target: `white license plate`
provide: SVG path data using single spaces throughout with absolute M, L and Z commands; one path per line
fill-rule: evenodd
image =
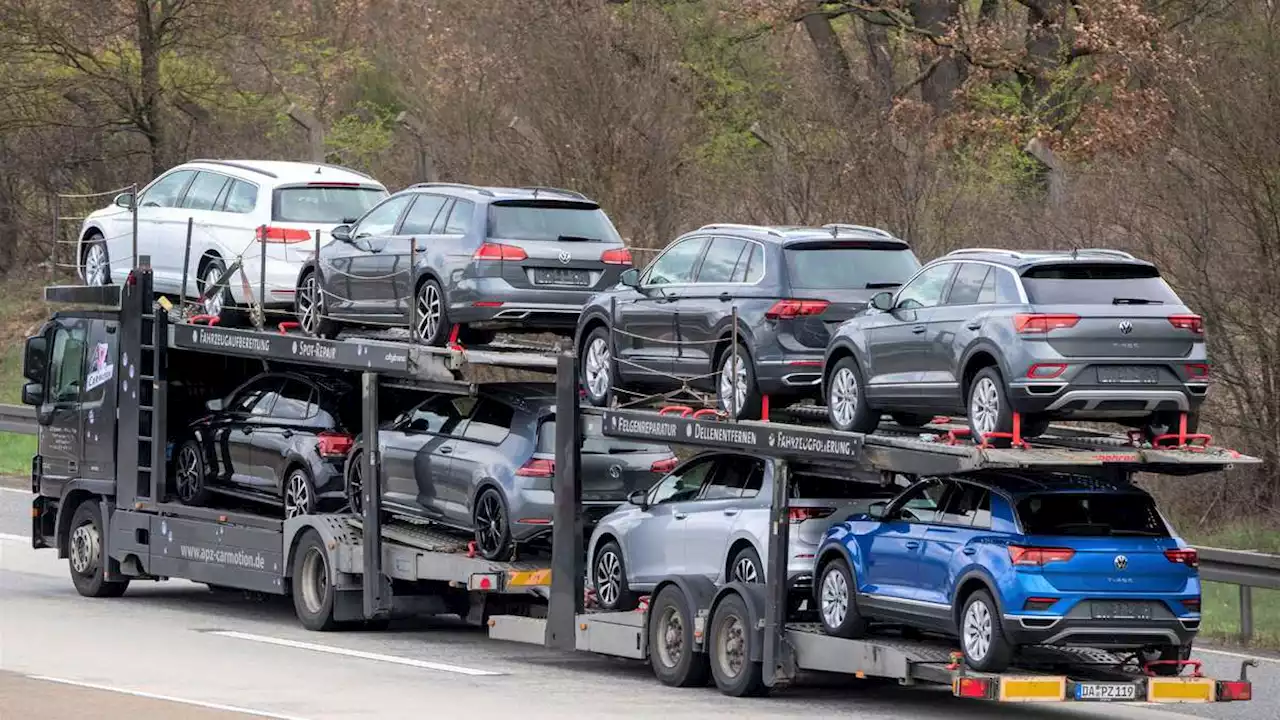
M 1076 700 L 1097 701 L 1124 701 L 1137 699 L 1137 685 L 1128 683 L 1080 683 L 1075 686 L 1075 696 Z

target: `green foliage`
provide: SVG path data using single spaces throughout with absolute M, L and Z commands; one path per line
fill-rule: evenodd
M 392 145 L 394 120 L 398 111 L 395 107 L 379 106 L 369 102 L 360 102 L 357 110 L 337 118 L 330 126 L 325 139 L 327 149 L 344 163 L 367 167 Z

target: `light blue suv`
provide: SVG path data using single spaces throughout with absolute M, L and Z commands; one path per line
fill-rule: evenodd
M 1197 552 L 1174 535 L 1147 493 L 1127 483 L 1082 474 L 992 472 L 968 476 L 922 480 L 885 505 L 831 527 L 818 550 L 815 569 L 815 599 L 826 633 L 843 637 L 861 637 L 874 622 L 958 636 L 967 664 L 978 671 L 998 672 L 1008 667 L 1021 645 L 1073 645 L 1136 653 L 1158 673 L 1177 675 L 1188 656 L 1201 619 Z

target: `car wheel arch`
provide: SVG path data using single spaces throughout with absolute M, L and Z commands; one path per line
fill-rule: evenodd
M 1004 612 L 1002 598 L 996 589 L 996 584 L 982 570 L 974 569 L 962 574 L 955 584 L 952 607 L 952 620 L 955 630 L 959 632 L 961 621 L 961 615 L 968 600 L 974 593 L 980 590 L 985 590 L 993 599 L 997 606 L 995 610 L 998 618 L 1003 618 Z
M 987 342 L 981 342 L 972 346 L 966 351 L 960 364 L 961 370 L 960 381 L 961 401 L 967 405 L 970 386 L 978 373 L 983 369 L 989 367 L 995 367 L 1007 382 L 1009 375 L 1003 354 L 994 344 Z
M 725 582 L 729 582 L 732 575 L 732 563 L 737 554 L 748 548 L 753 549 L 761 560 L 761 572 L 765 573 L 766 568 L 762 566 L 767 563 L 766 555 L 762 552 L 755 539 L 747 534 L 738 534 L 730 538 L 721 568 Z
M 590 564 L 588 568 L 589 577 L 594 587 L 594 565 L 600 551 L 605 545 L 612 541 L 616 543 L 622 556 L 622 562 L 628 574 L 632 571 L 627 549 L 622 539 L 622 535 L 613 527 L 602 531 L 595 537 L 595 541 L 590 550 Z M 629 583 L 631 578 L 627 577 Z
M 814 568 L 813 581 L 813 590 L 815 603 L 820 600 L 821 585 L 822 577 L 828 565 L 837 559 L 843 560 L 848 566 L 853 577 L 854 587 L 851 591 L 856 595 L 858 591 L 857 584 L 858 571 L 857 566 L 850 552 L 843 542 L 835 542 L 828 545 L 819 552 Z
M 837 338 L 827 352 L 824 362 L 822 381 L 822 389 L 824 398 L 831 374 L 838 363 L 846 358 L 853 358 L 865 375 L 865 353 L 853 341 L 843 338 Z

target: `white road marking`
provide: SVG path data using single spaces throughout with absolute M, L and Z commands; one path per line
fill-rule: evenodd
M 37 675 L 27 675 L 32 679 L 123 694 L 144 698 L 172 702 L 216 710 L 232 712 L 280 720 L 304 720 L 299 717 L 235 706 L 213 703 L 158 694 L 54 677 Z
M 471 668 L 460 666 L 355 650 L 351 649 L 233 631 L 213 631 L 209 634 L 262 643 L 389 663 L 472 676 L 498 676 L 506 673 Z
M 23 494 L 24 495 L 31 496 L 32 494 L 30 490 L 0 486 L 0 492 L 6 492 Z
M 1261 662 L 1280 664 L 1280 658 L 1274 658 L 1251 655 L 1233 652 L 1196 647 L 1192 653 L 1207 653 L 1240 659 L 1244 660 L 1249 659 Z
M 29 536 L 20 535 L 4 533 L 0 533 L 0 540 L 30 543 L 32 538 Z

